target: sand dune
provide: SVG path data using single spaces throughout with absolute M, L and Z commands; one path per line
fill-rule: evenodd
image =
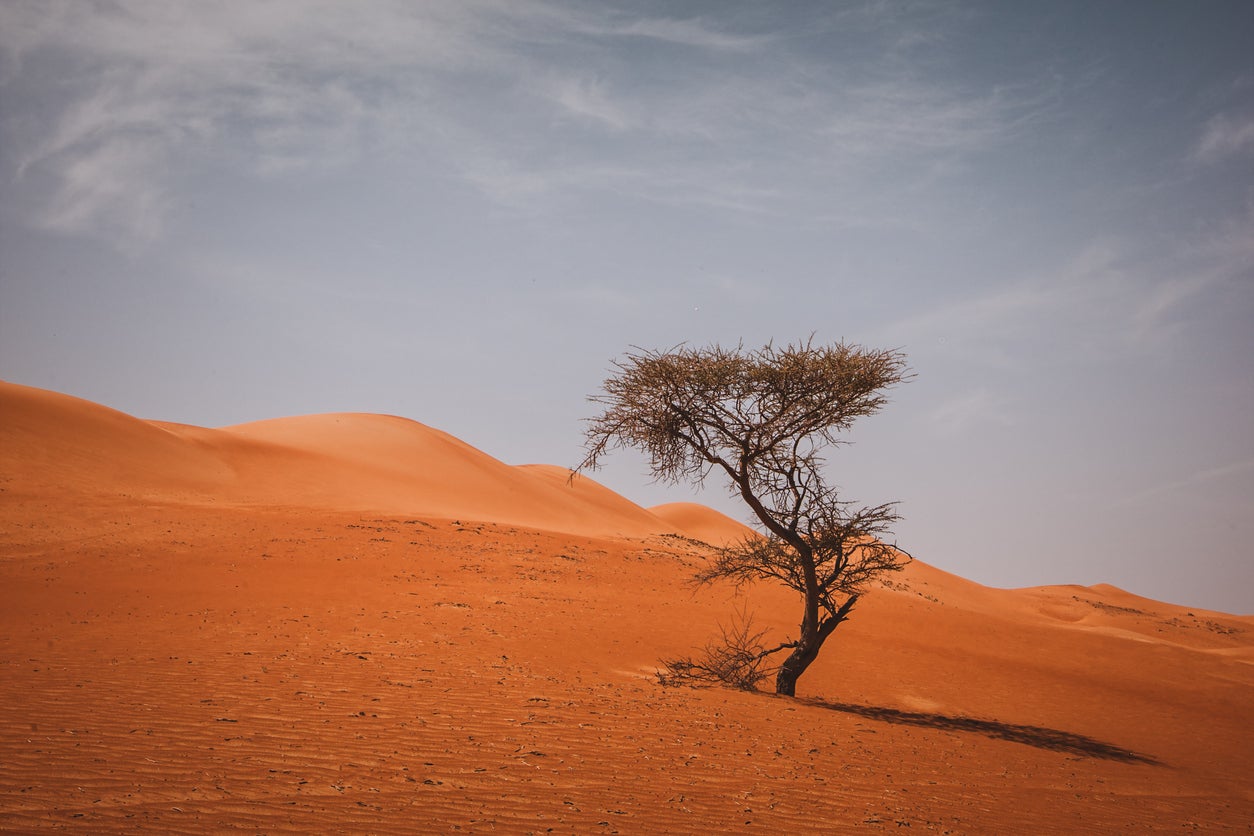
M 126 495 L 149 500 L 273 507 L 298 507 L 429 515 L 511 523 L 574 533 L 644 535 L 671 531 L 664 521 L 582 475 L 571 482 L 565 469 L 548 467 L 512 467 L 443 432 L 401 417 L 360 414 L 333 414 L 274 419 L 219 429 L 141 420 L 77 398 L 0 382 L 0 464 L 17 489 L 32 492 L 66 490 Z
M 157 484 L 174 493 L 200 487 L 210 490 L 226 484 L 232 475 L 229 465 L 207 445 L 186 443 L 170 426 L 141 421 L 123 413 L 73 397 L 0 381 L 0 470 L 10 489 L 36 494 L 49 491 L 124 492 Z
M 745 525 L 715 510 L 696 503 L 686 502 L 677 502 L 654 506 L 649 509 L 652 513 L 667 522 L 684 535 L 717 546 L 727 546 L 741 541 L 747 536 L 753 536 L 755 532 Z
M 865 599 L 800 683 L 798 700 L 732 691 L 662 688 L 652 675 L 660 659 L 699 647 L 739 605 L 779 638 L 796 628 L 797 602 L 778 588 L 693 588 L 686 582 L 711 544 L 744 531 L 735 521 L 686 502 L 644 510 L 588 479 L 569 484 L 563 468 L 505 465 L 444 433 L 392 416 L 336 415 L 283 419 L 215 430 L 145 421 L 66 396 L 4 384 L 0 394 L 0 830 L 98 833 L 525 832 L 597 833 L 784 832 L 1248 832 L 1254 809 L 1254 619 L 1149 601 L 1108 585 L 992 590 L 918 561 Z

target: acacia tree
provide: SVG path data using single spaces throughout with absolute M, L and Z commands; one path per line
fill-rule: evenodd
M 743 640 L 706 666 L 689 660 L 671 665 L 672 670 L 705 673 L 739 659 L 758 679 L 762 660 L 788 650 L 776 673 L 776 693 L 793 696 L 797 682 L 837 626 L 846 620 L 872 578 L 904 567 L 910 557 L 886 539 L 898 518 L 894 503 L 864 507 L 842 500 L 823 477 L 821 452 L 844 442 L 839 436 L 856 418 L 876 412 L 886 403 L 885 391 L 908 378 L 904 354 L 846 344 L 814 345 L 812 340 L 778 349 L 771 343 L 758 350 L 679 347 L 665 352 L 637 350 L 614 364 L 617 372 L 603 382 L 604 392 L 589 398 L 604 409 L 587 423 L 586 457 L 577 470 L 594 469 L 606 453 L 615 448 L 637 448 L 648 455 L 653 476 L 663 482 L 703 484 L 712 472 L 726 481 L 731 492 L 745 502 L 766 533 L 719 550 L 695 578 L 704 584 L 725 578 L 739 586 L 758 580 L 777 581 L 800 593 L 803 606 L 798 636 L 772 648 L 742 643 L 762 636 L 747 629 L 730 631 Z

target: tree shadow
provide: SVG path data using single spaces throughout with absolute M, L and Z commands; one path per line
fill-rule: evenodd
M 915 726 L 949 731 L 978 733 L 988 737 L 1078 756 L 1132 763 L 1162 765 L 1158 759 L 1075 733 L 1040 727 L 1005 723 L 997 721 L 930 713 L 910 712 L 887 708 L 808 699 L 799 701 L 815 706 L 893 724 Z

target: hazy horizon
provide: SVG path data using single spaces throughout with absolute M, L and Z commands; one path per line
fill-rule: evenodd
M 213 5 L 9 1 L 0 18 L 0 378 L 90 399 L 144 418 L 217 426 L 298 414 L 344 411 L 396 413 L 446 431 L 508 463 L 577 464 L 591 396 L 627 347 L 840 340 L 904 350 L 917 376 L 830 457 L 833 479 L 855 500 L 901 502 L 900 544 L 924 561 L 990 586 L 1109 583 L 1162 600 L 1245 614 L 1254 609 L 1254 7 L 1247 2 L 827 3 L 276 2 Z M 746 513 L 713 482 L 701 493 L 649 483 L 641 460 L 618 453 L 593 477 L 641 505 L 696 499 L 744 521 Z

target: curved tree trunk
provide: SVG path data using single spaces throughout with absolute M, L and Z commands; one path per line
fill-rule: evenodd
M 776 693 L 785 696 L 795 696 L 796 681 L 817 656 L 817 647 L 812 651 L 807 651 L 799 644 L 780 667 L 776 680 Z
M 809 666 L 816 659 L 823 644 L 839 624 L 845 620 L 858 599 L 858 595 L 851 595 L 841 606 L 836 613 L 824 619 L 816 629 L 808 630 L 804 624 L 802 634 L 793 651 L 782 664 L 776 678 L 776 694 L 795 697 L 796 682 Z

